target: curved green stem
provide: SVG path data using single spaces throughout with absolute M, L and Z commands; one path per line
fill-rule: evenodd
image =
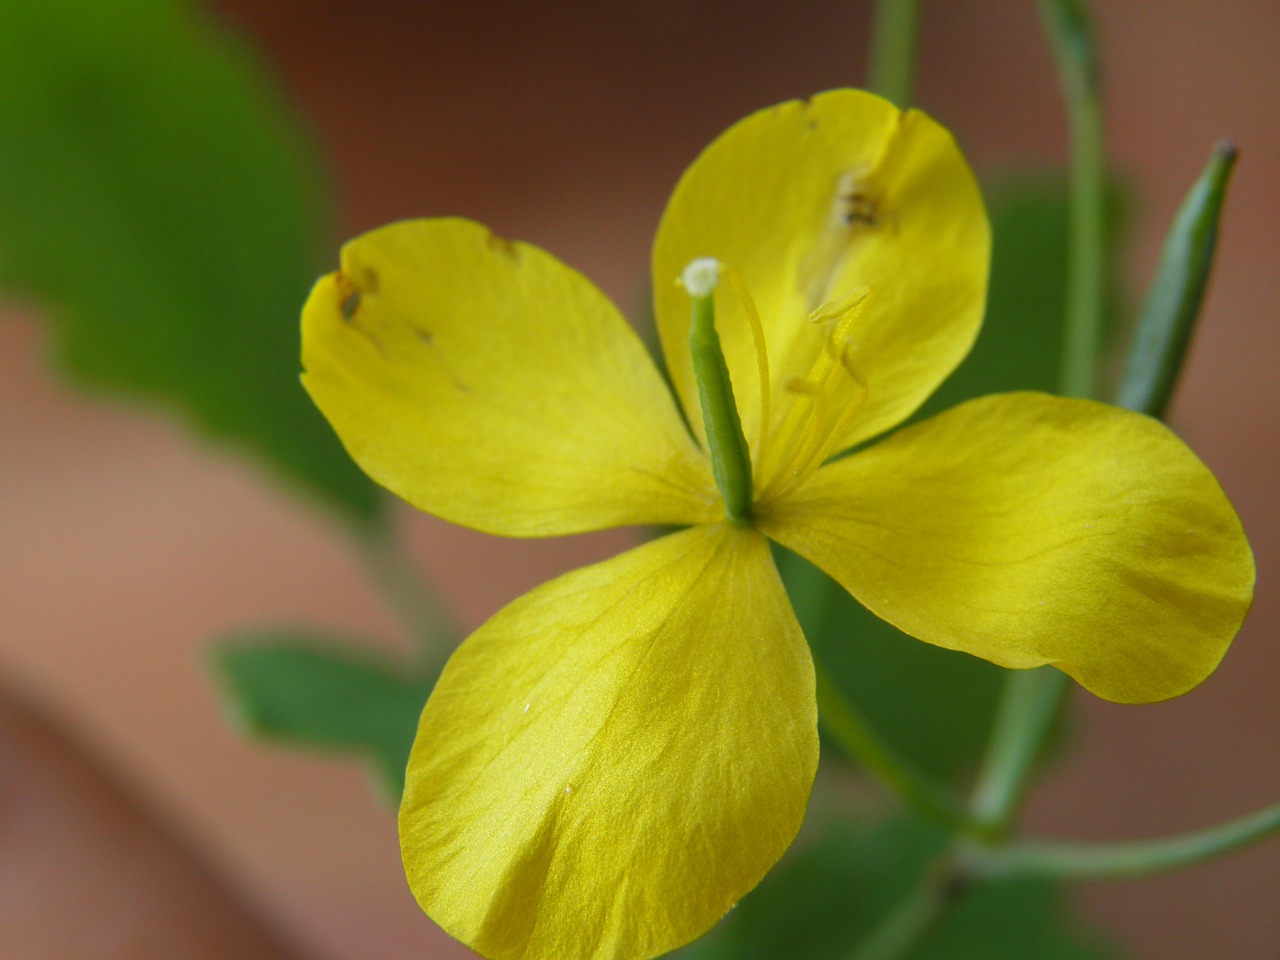
M 393 510 L 385 510 L 382 520 L 356 529 L 355 543 L 371 582 L 377 590 L 387 609 L 401 624 L 418 644 L 424 657 L 433 662 L 444 657 L 452 645 L 442 641 L 457 637 L 456 625 L 422 573 L 404 553 L 394 522 Z
M 912 96 L 919 0 L 878 0 L 875 6 L 868 83 L 869 89 L 904 108 L 910 104 Z
M 960 804 L 947 788 L 928 778 L 897 756 L 893 749 L 877 736 L 856 708 L 843 697 L 820 663 L 815 658 L 816 690 L 820 721 L 827 733 L 839 744 L 843 751 L 923 815 L 952 829 L 973 834 L 975 829 Z
M 1020 807 L 1050 728 L 1060 706 L 1067 684 L 1067 677 L 1053 667 L 1043 667 L 1036 670 L 1011 672 L 1007 675 L 988 751 L 972 794 L 969 813 L 987 840 L 998 840 L 1007 834 Z
M 889 912 L 881 922 L 850 956 L 848 960 L 894 960 L 907 954 L 933 927 L 950 904 L 952 898 L 947 895 L 945 882 L 925 879 Z
M 1091 25 L 1082 0 L 1039 0 L 1041 19 L 1056 57 L 1068 114 L 1070 143 L 1070 192 L 1068 274 L 1066 329 L 1060 388 L 1068 396 L 1093 396 L 1103 312 L 1105 256 L 1105 169 L 1096 46 Z
M 1241 818 L 1191 833 L 1153 840 L 1123 843 L 1086 844 L 1025 840 L 994 848 L 974 848 L 964 856 L 965 868 L 973 875 L 992 877 L 1039 877 L 1076 880 L 1138 877 L 1186 867 L 1218 857 L 1280 832 L 1280 803 Z

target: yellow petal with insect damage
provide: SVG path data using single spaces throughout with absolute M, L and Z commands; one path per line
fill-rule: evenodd
M 847 418 L 829 445 L 834 453 L 895 425 L 917 408 L 967 353 L 978 330 L 985 303 L 990 241 L 988 221 L 974 178 L 949 133 L 920 111 L 902 111 L 869 92 L 838 90 L 761 111 L 737 123 L 706 148 L 682 177 L 661 220 L 653 256 L 655 310 L 668 366 L 690 423 L 702 435 L 688 347 L 689 303 L 676 281 L 688 261 L 709 255 L 738 272 L 758 311 L 768 348 L 772 398 L 769 430 L 786 423 L 791 405 L 812 400 L 788 387 L 806 379 L 823 349 L 843 353 L 865 380 L 866 395 L 847 390 L 831 404 L 860 403 L 857 417 Z M 742 298 L 722 283 L 716 294 L 717 320 L 752 457 L 761 442 L 761 399 L 754 341 Z M 857 324 L 839 332 L 840 342 L 831 345 L 832 326 L 819 320 L 861 287 L 871 296 Z M 784 450 L 773 469 L 790 458 Z
M 473 528 L 514 537 L 561 534 L 625 524 L 687 524 L 716 520 L 721 513 L 706 459 L 690 439 L 670 395 L 640 341 L 612 304 L 586 279 L 537 247 L 501 239 L 479 224 L 459 219 L 405 221 L 365 234 L 343 247 L 340 270 L 318 281 L 303 312 L 303 384 L 361 467 L 379 483 L 423 510 Z
M 1203 681 L 1218 664 L 1250 607 L 1254 578 L 1252 555 L 1239 521 L 1212 474 L 1172 432 L 1152 418 L 1089 401 L 1018 392 L 973 400 L 819 470 L 799 490 L 759 519 L 760 529 L 828 572 L 872 611 L 914 637 L 1018 669 L 1054 664 L 1099 696 L 1118 702 L 1150 702 L 1177 696 Z
M 401 844 L 410 885 L 425 911 L 448 932 L 487 957 L 503 960 L 643 960 L 673 950 L 707 930 L 763 877 L 790 844 L 802 821 L 818 758 L 814 676 L 809 653 L 762 536 L 728 524 L 678 532 L 553 581 L 508 605 L 454 653 L 425 709 L 411 756 L 400 817 Z

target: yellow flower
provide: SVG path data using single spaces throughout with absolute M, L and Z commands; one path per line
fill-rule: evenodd
M 1253 562 L 1237 518 L 1209 471 L 1159 422 L 1098 403 L 1026 393 L 973 400 L 847 457 L 833 458 L 903 422 L 966 355 L 981 325 L 989 258 L 989 228 L 977 186 L 949 134 L 929 118 L 858 91 L 836 91 L 750 115 L 716 140 L 683 176 L 660 223 L 653 259 L 656 318 L 683 416 L 633 330 L 591 283 L 544 252 L 458 219 L 403 222 L 364 235 L 343 248 L 341 270 L 318 281 L 303 315 L 304 384 L 360 466 L 413 505 L 460 524 L 505 536 L 550 536 L 628 524 L 687 528 L 546 584 L 502 609 L 456 651 L 425 709 L 411 758 L 399 825 L 408 879 L 422 907 L 452 935 L 492 958 L 649 958 L 691 941 L 724 914 L 780 857 L 800 827 L 818 758 L 813 663 L 769 553 L 769 538 L 814 561 L 875 612 L 917 638 L 1019 669 L 1053 664 L 1102 697 L 1125 702 L 1161 700 L 1193 688 L 1215 668 L 1252 598 Z M 690 292 L 677 281 L 691 261 L 707 257 L 721 265 L 714 310 L 751 464 L 750 508 L 731 521 L 713 477 L 689 344 Z

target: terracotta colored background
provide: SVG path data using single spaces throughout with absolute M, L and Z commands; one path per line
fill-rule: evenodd
M 0 331 L 0 672 L 50 705 L 301 943 L 328 960 L 466 955 L 422 918 L 401 881 L 392 817 L 374 801 L 357 766 L 247 746 L 225 730 L 200 659 L 207 638 L 254 624 L 288 622 L 352 632 L 395 651 L 402 641 L 327 519 L 263 482 L 254 467 L 194 439 L 166 417 L 75 393 L 46 372 L 37 319 L 9 310 Z M 759 106 L 863 79 L 868 13 L 863 2 L 671 2 L 472 4 L 315 0 L 224 0 L 216 5 L 268 57 L 331 157 L 346 235 L 407 215 L 464 214 L 556 252 L 626 306 L 639 299 L 650 237 L 668 190 L 696 151 L 731 121 Z M 1031 824 L 1069 838 L 1114 839 L 1188 829 L 1280 800 L 1280 518 L 1274 501 L 1280 466 L 1280 242 L 1280 6 L 1270 0 L 1122 2 L 1095 3 L 1104 40 L 1109 148 L 1116 166 L 1143 189 L 1126 270 L 1135 283 L 1148 277 L 1163 228 L 1216 138 L 1229 134 L 1242 148 L 1213 289 L 1172 421 L 1216 472 L 1241 513 L 1258 557 L 1260 600 L 1222 669 L 1199 690 L 1173 704 L 1127 709 L 1077 695 L 1080 748 L 1033 796 Z M 973 162 L 985 172 L 1062 158 L 1065 122 L 1031 2 L 956 0 L 926 4 L 917 100 L 954 129 Z M 1275 957 L 1280 949 L 1280 840 L 1230 860 L 1150 882 L 1088 887 L 1083 902 L 1144 958 Z M 554 572 L 612 553 L 623 534 L 534 543 L 493 540 L 405 511 L 416 557 L 469 626 Z

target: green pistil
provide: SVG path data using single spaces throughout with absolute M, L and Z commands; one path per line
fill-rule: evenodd
M 752 484 L 749 451 L 742 429 L 729 374 L 714 321 L 714 290 L 718 281 L 719 264 L 711 258 L 701 258 L 690 263 L 682 275 L 682 282 L 691 297 L 692 317 L 690 336 L 690 353 L 698 388 L 713 476 L 724 500 L 726 516 L 734 522 L 744 522 L 750 515 Z

